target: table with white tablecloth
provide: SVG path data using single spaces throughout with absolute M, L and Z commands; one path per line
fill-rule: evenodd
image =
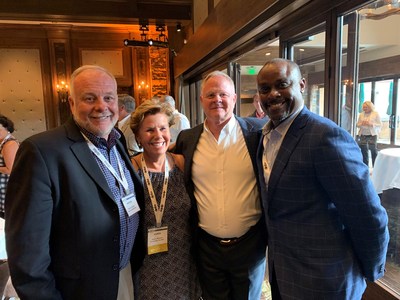
M 389 220 L 388 226 L 390 235 L 390 240 L 387 255 L 387 261 L 400 266 L 400 148 L 389 148 L 379 151 L 377 158 L 376 158 L 372 175 L 372 181 L 375 188 L 381 199 L 381 203 L 385 208 L 387 212 Z
M 379 195 L 382 191 L 395 188 L 400 189 L 400 148 L 389 148 L 380 150 L 375 161 L 374 167 L 372 175 L 372 181 L 376 190 Z

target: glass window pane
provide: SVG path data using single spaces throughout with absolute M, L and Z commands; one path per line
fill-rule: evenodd
M 241 66 L 240 81 L 240 96 L 238 95 L 237 103 L 240 103 L 240 116 L 244 117 L 249 116 L 255 116 L 256 107 L 253 99 L 257 92 L 257 84 L 256 77 L 259 71 L 266 62 L 274 58 L 279 58 L 279 40 L 277 39 L 273 41 L 261 46 L 254 50 L 245 54 L 236 61 Z
M 399 102 L 400 96 L 400 90 L 399 88 L 400 84 L 400 80 L 398 80 L 397 83 L 397 99 L 396 112 L 395 116 L 392 116 L 392 118 L 395 128 L 395 145 L 400 145 L 400 106 Z
M 376 1 L 358 10 L 359 21 L 358 58 L 358 69 L 359 104 L 370 99 L 375 105 L 376 109 L 380 115 L 383 124 L 378 139 L 378 148 L 392 147 L 399 144 L 399 140 L 397 130 L 394 126 L 398 119 L 399 111 L 397 103 L 399 99 L 399 92 L 394 90 L 399 77 L 399 70 L 394 63 L 399 61 L 400 45 L 400 15 L 394 12 L 399 10 L 400 3 L 396 1 Z M 400 215 L 400 202 L 398 198 L 399 189 L 388 188 L 381 195 L 382 205 L 386 208 L 389 218 L 389 232 L 391 237 L 387 254 L 386 273 L 380 281 L 392 290 L 394 294 L 400 295 Z M 377 161 L 374 168 L 378 168 Z M 396 108 L 395 113 L 392 109 Z
M 321 32 L 306 37 L 300 42 L 295 43 L 293 46 L 293 59 L 300 67 L 302 74 L 306 80 L 307 84 L 304 94 L 305 105 L 309 108 L 310 111 L 322 116 L 324 115 L 324 81 L 325 59 L 325 32 Z
M 389 110 L 389 105 L 392 101 L 393 89 L 393 80 L 385 80 L 381 81 L 375 81 L 374 98 L 374 102 L 376 111 L 378 112 L 381 119 L 382 125 L 381 130 L 378 136 L 378 143 L 390 144 L 390 133 L 389 122 L 390 114 L 388 114 Z

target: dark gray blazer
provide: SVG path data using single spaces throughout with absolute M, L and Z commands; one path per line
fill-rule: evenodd
M 360 299 L 366 287 L 365 277 L 371 281 L 383 276 L 388 242 L 387 215 L 370 181 L 368 168 L 363 162 L 359 147 L 347 132 L 328 119 L 316 115 L 304 108 L 293 122 L 284 139 L 275 161 L 268 184 L 268 192 L 264 184 L 262 193 L 268 232 L 268 264 L 271 275 L 274 268 L 282 299 Z M 263 146 L 261 141 L 258 153 L 258 164 L 261 181 L 264 182 L 262 163 Z
M 62 126 L 26 139 L 19 148 L 12 173 L 9 181 L 6 199 L 6 235 L 9 264 L 13 283 L 21 299 L 55 300 L 96 299 L 108 300 L 117 298 L 119 275 L 120 246 L 119 241 L 120 232 L 118 208 L 104 176 L 74 121 L 71 119 Z M 132 176 L 139 205 L 143 207 L 143 187 L 119 141 L 117 147 Z M 141 235 L 137 235 L 131 259 L 133 273 L 141 264 L 144 254 L 144 248 Z

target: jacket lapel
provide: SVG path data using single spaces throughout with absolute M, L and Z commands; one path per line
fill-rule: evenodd
M 67 135 L 67 137 L 74 141 L 75 143 L 71 145 L 71 150 L 74 154 L 86 172 L 88 176 L 92 178 L 107 195 L 112 199 L 115 199 L 111 191 L 108 186 L 107 182 L 102 172 L 92 154 L 85 140 L 81 134 L 78 128 L 72 119 L 65 124 Z
M 185 172 L 186 178 L 191 178 L 191 173 L 193 160 L 193 156 L 197 146 L 200 137 L 203 131 L 204 125 L 203 123 L 199 125 L 193 128 L 194 129 L 190 131 L 191 135 L 187 138 L 191 140 L 189 141 L 185 142 L 187 146 L 187 151 L 185 151 L 187 157 L 185 157 Z
M 246 122 L 243 118 L 237 117 L 236 116 L 237 121 L 238 121 L 241 128 L 248 151 L 251 158 L 252 164 L 256 174 L 258 173 L 257 170 L 256 160 L 257 156 L 257 146 L 261 135 L 261 131 L 259 130 L 254 130 L 254 128 L 250 123 Z
M 295 119 L 291 125 L 284 138 L 281 145 L 274 163 L 268 184 L 268 199 L 272 199 L 275 190 L 281 176 L 290 158 L 294 151 L 296 146 L 305 132 L 305 128 L 309 115 L 309 111 L 304 107 L 300 113 Z

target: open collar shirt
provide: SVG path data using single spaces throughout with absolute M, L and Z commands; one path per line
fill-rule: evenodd
M 282 144 L 284 138 L 287 132 L 294 120 L 303 108 L 305 105 L 301 105 L 297 110 L 275 127 L 271 120 L 264 126 L 263 131 L 263 148 L 264 148 L 262 161 L 264 173 L 265 183 L 268 188 L 268 183 L 271 172 L 276 158 L 279 150 Z
M 250 227 L 256 224 L 261 215 L 261 208 L 254 170 L 241 128 L 234 115 L 221 131 L 218 140 L 213 135 L 205 124 L 193 157 L 192 176 L 195 187 L 194 193 L 196 198 L 199 215 L 199 226 L 211 235 L 221 238 L 228 238 L 239 237 L 246 233 Z

